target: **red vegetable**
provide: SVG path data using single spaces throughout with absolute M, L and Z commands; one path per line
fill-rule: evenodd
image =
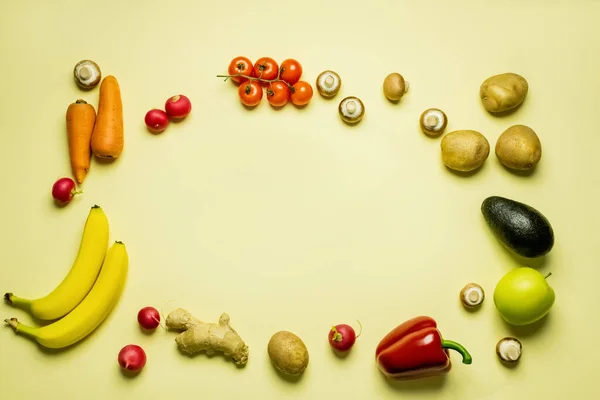
M 254 76 L 254 67 L 252 63 L 248 58 L 243 56 L 240 56 L 233 59 L 230 63 L 228 69 L 228 75 L 236 75 L 240 74 L 252 77 Z M 243 77 L 233 76 L 229 79 L 237 83 L 245 82 L 249 79 Z
M 248 107 L 253 107 L 258 105 L 262 99 L 263 95 L 263 90 L 259 83 L 255 80 L 244 83 L 239 86 L 238 93 L 241 103 Z
M 267 99 L 270 104 L 274 107 L 282 107 L 287 104 L 290 97 L 290 89 L 285 83 L 281 82 L 274 82 L 269 85 L 266 91 L 267 95 Z
M 176 119 L 182 119 L 186 117 L 191 112 L 192 106 L 190 100 L 185 96 L 181 94 L 170 97 L 166 102 L 165 105 L 165 110 L 169 118 Z
M 291 100 L 294 105 L 299 106 L 303 106 L 309 103 L 313 95 L 313 91 L 312 87 L 308 82 L 304 81 L 299 81 L 292 86 Z
M 82 191 L 77 191 L 75 183 L 71 178 L 65 177 L 61 178 L 55 182 L 52 188 L 52 195 L 55 200 L 60 203 L 65 204 L 69 203 L 73 198 L 74 196 L 82 193 Z
M 168 126 L 169 122 L 169 118 L 166 112 L 162 110 L 156 109 L 152 109 L 146 113 L 145 118 L 145 123 L 149 130 L 153 133 L 160 133 L 164 131 Z
M 353 346 L 360 333 L 357 336 L 354 329 L 350 326 L 346 324 L 341 324 L 334 326 L 330 329 L 328 337 L 331 347 L 338 351 L 344 352 L 350 350 Z M 362 325 L 361 330 L 362 332 Z
M 451 368 L 451 362 L 448 348 L 460 352 L 463 364 L 472 364 L 472 357 L 463 346 L 455 342 L 442 339 L 436 323 L 432 318 L 425 316 L 420 316 L 407 321 L 396 327 L 381 340 L 376 350 L 376 359 L 379 370 L 385 375 L 391 378 L 400 380 L 415 379 L 438 375 L 448 372 Z
M 273 80 L 277 78 L 279 71 L 279 66 L 276 61 L 272 58 L 268 57 L 261 57 L 255 62 L 254 67 L 254 76 L 266 80 Z
M 118 362 L 121 367 L 122 368 L 129 371 L 136 372 L 140 371 L 144 367 L 146 363 L 146 355 L 143 349 L 137 345 L 131 344 L 123 347 L 120 351 L 118 355 Z
M 159 326 L 160 322 L 160 315 L 159 311 L 155 308 L 147 306 L 143 308 L 138 312 L 137 319 L 139 324 L 145 329 L 149 330 L 154 329 Z
M 293 85 L 299 81 L 302 75 L 303 71 L 301 64 L 297 60 L 293 59 L 286 59 L 281 63 L 280 70 L 280 78 L 289 84 Z

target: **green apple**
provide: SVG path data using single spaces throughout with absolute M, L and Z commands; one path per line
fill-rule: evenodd
M 555 301 L 555 293 L 546 280 L 550 274 L 544 276 L 536 270 L 528 267 L 521 267 L 513 270 L 504 275 L 496 286 L 493 297 L 495 305 L 500 314 L 507 323 L 514 325 L 527 325 L 536 322 L 545 316 L 551 309 Z

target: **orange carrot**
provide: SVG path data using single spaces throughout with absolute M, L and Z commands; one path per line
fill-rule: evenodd
M 77 182 L 81 184 L 85 178 L 90 168 L 91 150 L 90 146 L 92 134 L 96 119 L 96 113 L 94 107 L 83 99 L 79 99 L 75 102 L 70 104 L 67 109 L 66 116 L 66 126 L 70 161 L 72 172 Z
M 120 89 L 117 79 L 113 76 L 109 75 L 104 78 L 100 86 L 99 96 L 98 111 L 95 127 L 91 139 L 91 145 L 92 153 L 97 157 L 103 159 L 116 159 L 122 154 L 124 143 L 124 133 L 122 103 Z

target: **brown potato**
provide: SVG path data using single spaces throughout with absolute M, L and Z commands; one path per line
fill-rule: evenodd
M 480 132 L 472 130 L 456 130 L 445 135 L 441 142 L 442 162 L 449 168 L 458 171 L 465 172 L 472 171 L 482 166 L 489 155 L 490 147 L 488 140 Z
M 308 366 L 309 356 L 307 348 L 302 340 L 296 335 L 287 331 L 279 331 L 272 336 L 268 344 L 268 355 L 274 367 L 283 374 L 294 376 L 298 376 L 302 374 Z
M 541 143 L 536 133 L 530 127 L 518 124 L 510 127 L 501 134 L 496 142 L 495 153 L 501 163 L 508 168 L 518 170 L 528 170 L 533 168 L 537 165 L 541 158 L 542 152 Z
M 520 75 L 513 73 L 504 73 L 489 77 L 480 85 L 480 97 L 486 110 L 492 113 L 498 113 L 514 109 L 524 101 L 529 89 L 528 82 Z

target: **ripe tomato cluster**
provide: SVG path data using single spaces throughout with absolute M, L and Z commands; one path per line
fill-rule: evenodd
M 285 106 L 290 101 L 297 106 L 304 106 L 309 103 L 313 95 L 313 87 L 307 82 L 301 80 L 303 69 L 301 64 L 295 59 L 285 59 L 280 65 L 271 57 L 262 57 L 253 62 L 242 55 L 231 60 L 228 69 L 228 75 L 216 75 L 234 81 L 238 86 L 238 95 L 242 104 L 248 107 L 255 107 L 261 102 L 266 93 L 267 100 L 271 106 L 278 108 Z

